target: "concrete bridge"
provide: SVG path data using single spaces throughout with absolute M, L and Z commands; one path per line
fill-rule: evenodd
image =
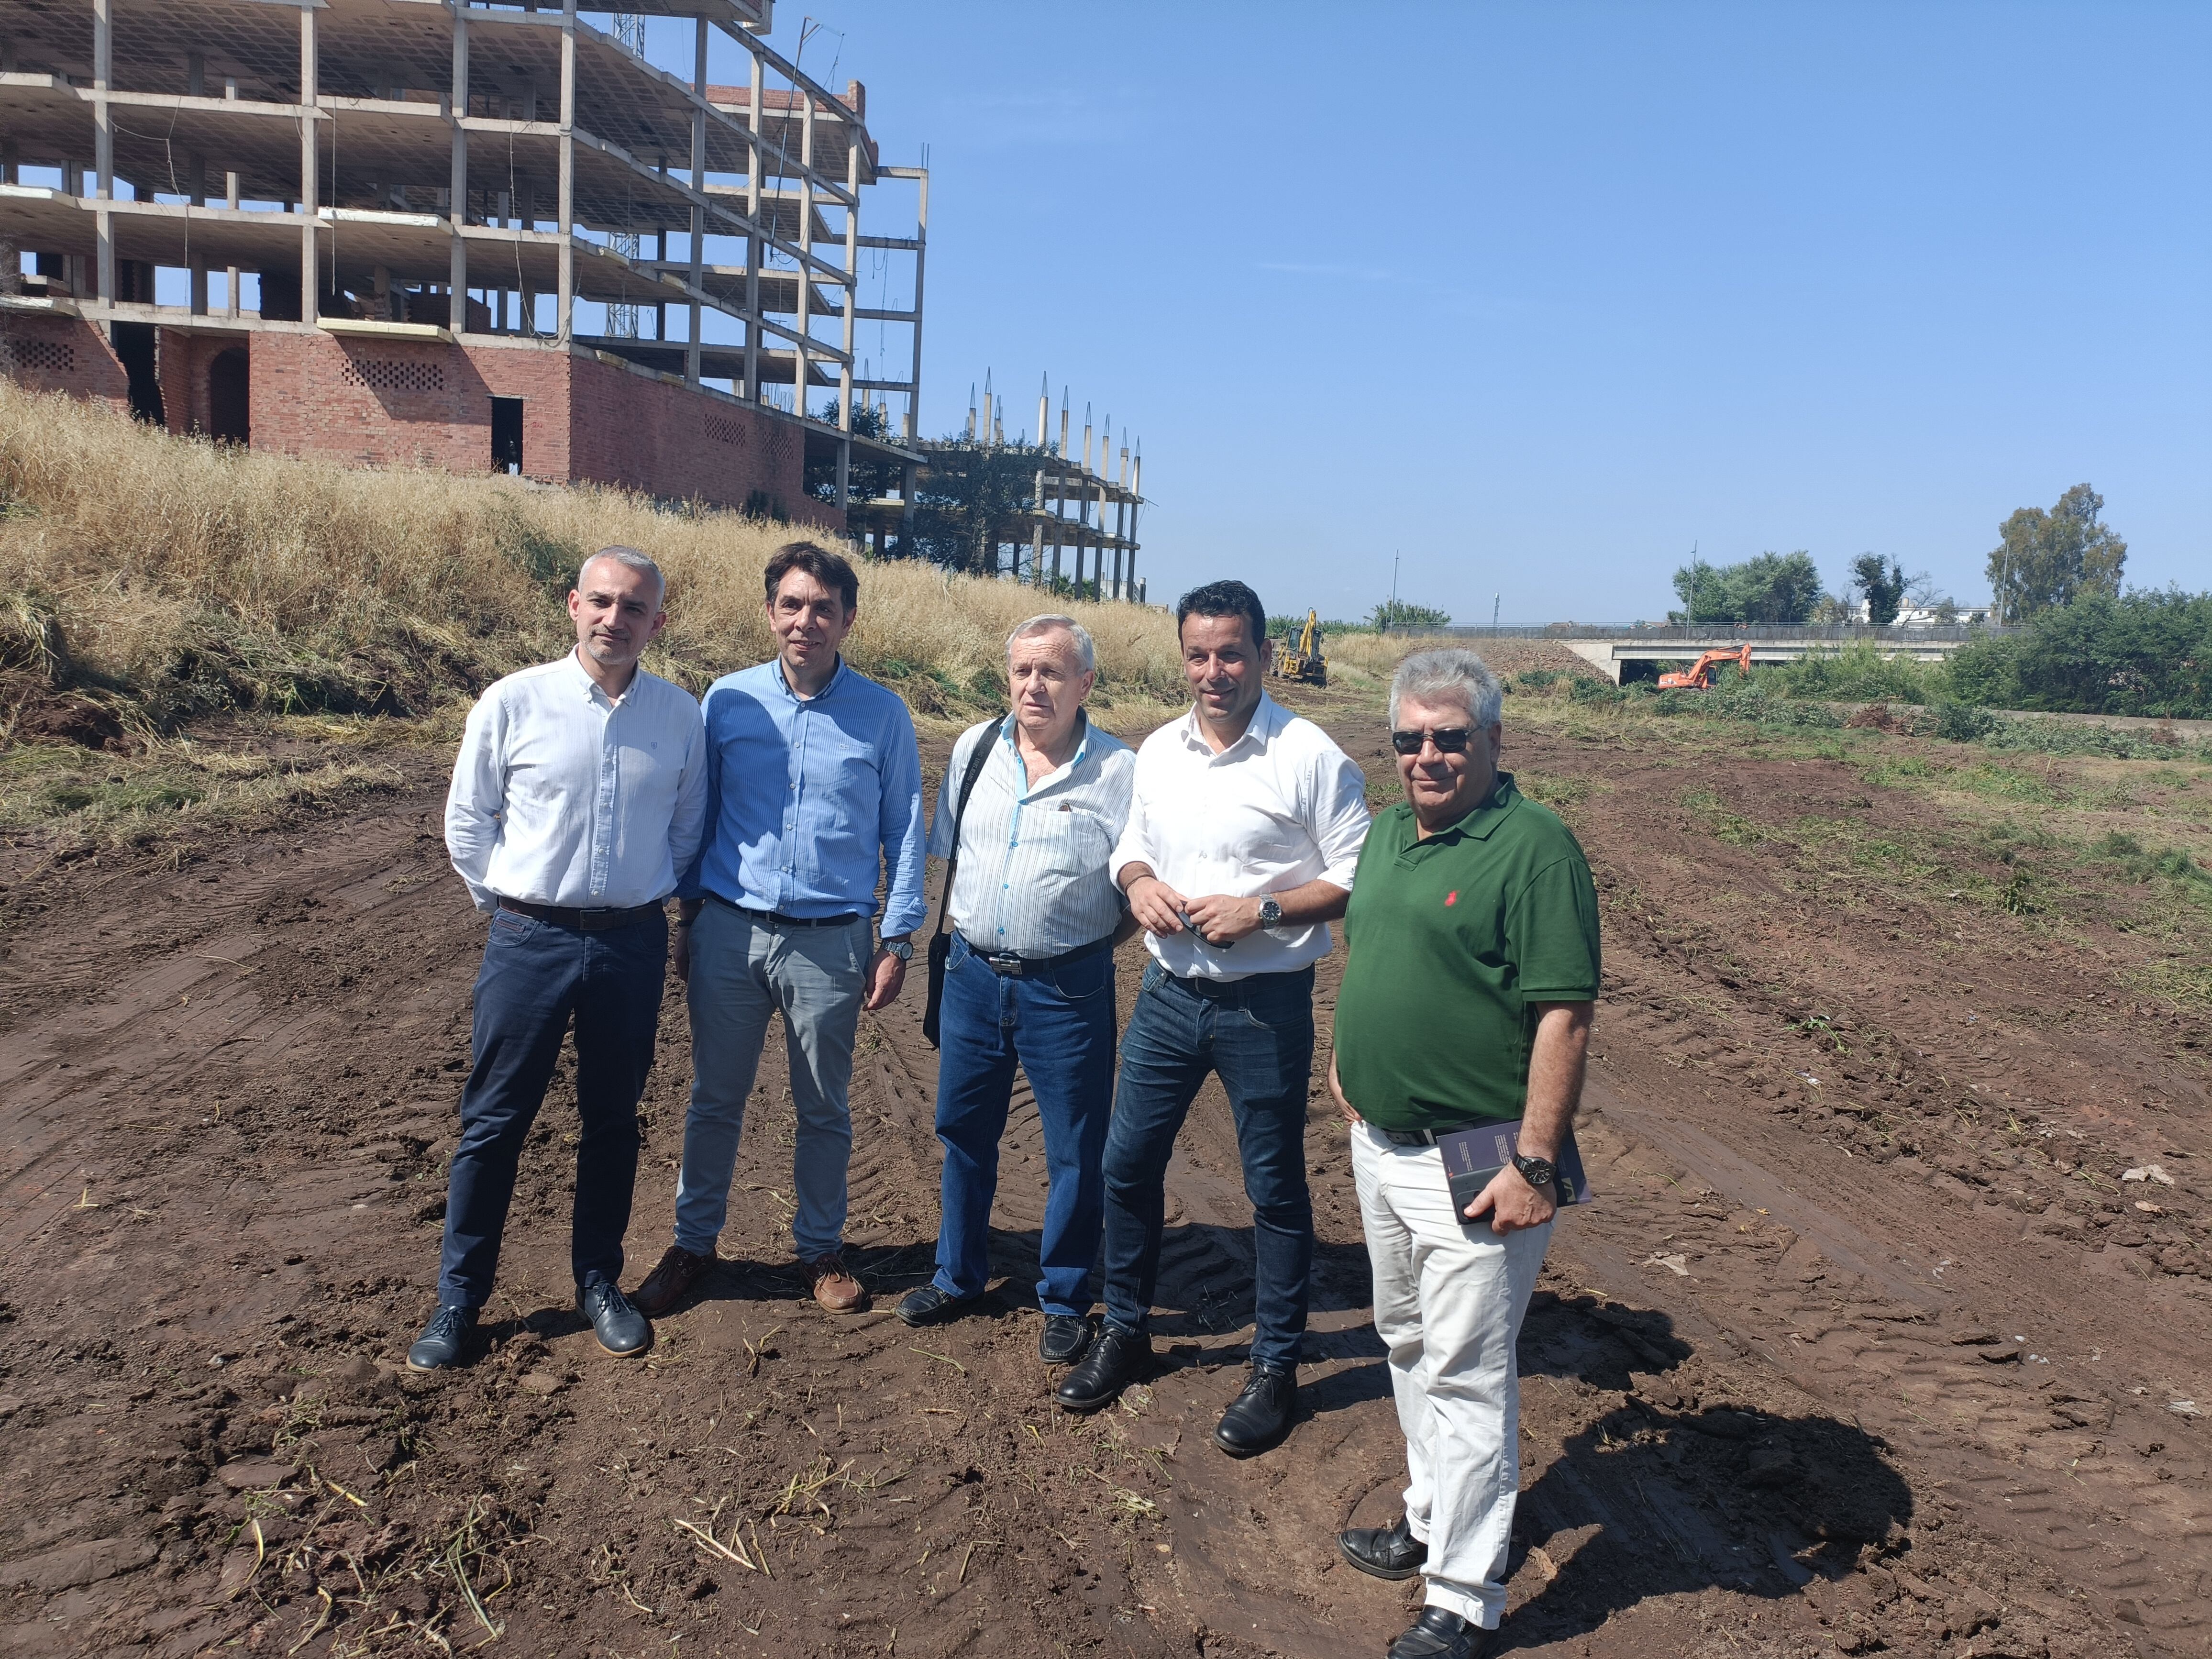
M 1834 652 L 1861 641 L 1871 643 L 1886 656 L 1905 655 L 1920 662 L 1942 661 L 1966 643 L 2004 630 L 1964 623 L 1910 628 L 1854 625 L 1704 624 L 1620 627 L 1556 625 L 1547 627 L 1453 627 L 1401 630 L 1423 636 L 1462 641 L 1479 652 L 1485 640 L 1554 640 L 1614 680 L 1655 678 L 1658 672 L 1692 662 L 1708 649 L 1735 650 L 1750 642 L 1754 665 L 1784 664 L 1814 652 Z

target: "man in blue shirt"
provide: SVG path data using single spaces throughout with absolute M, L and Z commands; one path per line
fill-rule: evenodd
M 704 697 L 708 793 L 706 842 L 681 884 L 675 963 L 687 984 L 695 1065 L 672 1246 L 634 1298 L 648 1313 L 666 1312 L 714 1265 L 744 1117 L 771 1014 L 783 1013 L 795 1117 L 793 1240 L 818 1304 L 833 1314 L 864 1311 L 869 1299 L 842 1256 L 851 1132 L 848 1099 L 859 1012 L 884 1008 L 900 994 L 914 933 L 923 921 L 924 820 L 920 762 L 911 718 L 899 696 L 845 665 L 838 650 L 857 617 L 857 578 L 846 558 L 808 542 L 781 547 L 765 568 L 767 612 L 780 647 L 772 661 L 715 681 Z M 890 869 L 879 947 L 871 951 L 868 925 L 884 866 Z

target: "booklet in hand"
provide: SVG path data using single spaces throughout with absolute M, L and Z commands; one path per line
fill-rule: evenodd
M 1515 1155 L 1522 1120 L 1512 1120 L 1438 1134 L 1437 1140 L 1447 1173 L 1454 1212 L 1464 1223 L 1467 1208 Z M 1591 1202 L 1592 1197 L 1571 1130 L 1560 1145 L 1555 1162 L 1557 1197 L 1560 1208 Z

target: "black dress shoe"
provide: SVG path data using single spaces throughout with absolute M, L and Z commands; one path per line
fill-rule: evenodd
M 1395 1581 L 1409 1578 L 1419 1572 L 1427 1557 L 1427 1545 L 1412 1535 L 1407 1518 L 1403 1516 L 1388 1528 L 1353 1528 L 1339 1534 L 1336 1542 L 1344 1558 L 1358 1570 L 1382 1579 Z
M 1092 1345 L 1094 1328 L 1087 1317 L 1063 1315 L 1047 1315 L 1039 1342 L 1039 1357 L 1048 1364 L 1071 1364 L 1081 1359 Z
M 979 1297 L 957 1297 L 931 1282 L 914 1290 L 900 1301 L 895 1310 L 898 1317 L 909 1327 L 921 1328 L 948 1322 L 969 1310 Z
M 410 1370 L 425 1372 L 457 1366 L 466 1345 L 477 1325 L 477 1310 L 459 1305 L 441 1306 L 408 1352 L 407 1364 Z
M 1492 1632 L 1442 1607 L 1426 1607 L 1413 1625 L 1402 1633 L 1389 1650 L 1388 1659 L 1477 1659 L 1487 1650 Z
M 1054 1399 L 1064 1410 L 1079 1413 L 1092 1412 L 1111 1402 L 1126 1386 L 1139 1380 L 1149 1370 L 1153 1355 L 1148 1336 L 1125 1331 L 1109 1324 L 1100 1334 L 1082 1362 L 1075 1366 L 1055 1389 Z
M 652 1328 L 646 1316 L 635 1310 L 615 1283 L 597 1279 L 580 1288 L 578 1305 L 580 1312 L 591 1322 L 599 1345 L 610 1354 L 627 1358 L 640 1355 L 652 1344 Z
M 1257 1455 L 1276 1445 L 1289 1431 L 1296 1407 L 1295 1374 L 1293 1368 L 1256 1363 L 1243 1389 L 1224 1413 L 1213 1437 L 1218 1446 L 1230 1455 L 1242 1457 Z

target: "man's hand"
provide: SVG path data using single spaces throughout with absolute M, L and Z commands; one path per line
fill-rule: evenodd
M 1184 932 L 1179 915 L 1188 902 L 1183 896 L 1149 873 L 1133 880 L 1127 890 L 1132 913 L 1149 933 L 1171 936 Z
M 1468 1220 L 1476 1220 L 1489 1212 L 1493 1232 L 1502 1235 L 1549 1222 L 1556 1212 L 1556 1188 L 1551 1184 L 1540 1188 L 1532 1187 L 1515 1167 L 1509 1164 L 1499 1171 L 1463 1212 Z
M 1328 1074 L 1328 1087 L 1340 1115 L 1351 1125 L 1357 1126 L 1364 1122 L 1364 1119 L 1342 1092 L 1335 1054 L 1332 1049 Z
M 691 927 L 687 923 L 678 925 L 672 933 L 672 961 L 679 981 L 688 984 L 691 963 Z
M 1261 896 L 1234 897 L 1224 895 L 1209 895 L 1188 901 L 1184 908 L 1200 936 L 1210 944 L 1225 948 L 1260 930 Z
M 898 997 L 908 964 L 889 952 L 879 949 L 871 961 L 865 979 L 866 992 L 862 1006 L 866 1012 L 878 1012 L 888 1006 Z

